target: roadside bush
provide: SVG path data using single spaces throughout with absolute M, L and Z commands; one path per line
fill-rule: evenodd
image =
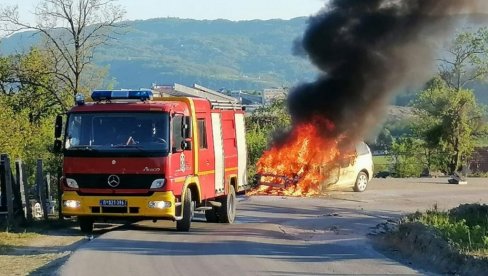
M 488 225 L 488 205 L 484 204 L 463 204 L 449 211 L 449 216 L 455 220 L 459 220 L 464 219 L 467 225 L 471 227 L 478 225 Z
M 425 225 L 432 227 L 438 231 L 440 235 L 459 250 L 466 253 L 474 255 L 481 255 L 486 256 L 488 253 L 488 205 L 466 204 L 453 209 L 448 212 L 440 211 L 435 207 L 433 209 L 423 213 L 418 212 L 407 217 L 407 222 L 419 222 Z
M 390 153 L 390 158 L 392 163 L 393 175 L 397 177 L 416 177 L 420 176 L 425 166 L 424 158 L 423 154 L 420 150 L 421 148 L 420 141 L 414 139 L 409 137 L 402 137 L 395 139 L 392 145 Z
M 256 173 L 256 163 L 266 148 L 268 143 L 268 132 L 261 129 L 257 127 L 252 128 L 254 129 L 247 129 L 246 138 L 248 154 L 248 164 L 247 169 L 248 183 L 253 184 L 254 180 L 254 176 Z

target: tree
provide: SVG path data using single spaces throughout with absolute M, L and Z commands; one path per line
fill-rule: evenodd
M 444 168 L 451 174 L 458 170 L 461 164 L 462 159 L 467 157 L 472 153 L 475 144 L 476 136 L 484 130 L 484 122 L 485 110 L 477 104 L 473 92 L 469 90 L 453 88 L 442 80 L 438 78 L 430 82 L 427 88 L 419 94 L 413 105 L 418 118 L 415 125 L 415 132 L 419 138 L 423 140 L 424 146 L 427 150 L 426 154 L 428 158 L 428 165 L 433 166 L 436 159 L 437 170 Z M 438 161 L 443 159 L 443 163 Z M 439 156 L 444 157 L 439 159 Z
M 53 82 L 54 76 L 43 72 L 51 70 L 50 64 L 44 55 L 36 49 L 31 49 L 29 53 L 0 57 L 0 133 L 0 152 L 9 154 L 12 159 L 21 158 L 32 171 L 26 173 L 33 175 L 36 161 L 39 158 L 43 159 L 48 171 L 56 174 L 60 164 L 58 156 L 50 152 L 54 138 L 53 127 L 54 117 L 63 110 L 56 97 L 46 89 Z M 64 99 L 65 104 L 68 105 L 68 99 Z
M 478 80 L 484 80 L 488 74 L 488 28 L 484 27 L 474 32 L 462 32 L 458 34 L 447 49 L 446 56 L 440 60 L 438 77 L 434 78 L 427 84 L 425 89 L 419 93 L 413 103 L 418 119 L 414 125 L 414 131 L 418 138 L 422 140 L 429 170 L 440 170 L 452 174 L 460 168 L 461 164 L 473 151 L 477 136 L 486 133 L 485 120 L 486 113 L 483 106 L 479 106 L 472 91 L 465 89 L 468 83 Z
M 388 152 L 392 145 L 393 141 L 393 137 L 389 129 L 385 127 L 386 128 L 383 128 L 376 139 L 375 143 L 376 149 Z
M 469 83 L 478 80 L 484 80 L 488 74 L 488 27 L 483 27 L 474 32 L 462 32 L 457 35 L 452 43 L 446 50 L 446 57 L 441 59 L 440 58 L 439 73 L 440 77 L 444 80 L 448 87 L 452 89 L 459 90 L 464 87 Z
M 392 158 L 394 175 L 397 177 L 419 177 L 422 172 L 424 168 L 424 161 L 422 157 L 422 153 L 420 150 L 420 141 L 411 137 L 401 137 L 394 140 L 391 146 L 390 153 L 391 160 Z
M 67 98 L 65 93 L 60 93 L 57 89 L 56 81 L 54 77 L 50 72 L 55 70 L 54 65 L 46 55 L 38 49 L 32 48 L 28 53 L 22 54 L 18 54 L 5 57 L 0 57 L 0 93 L 6 96 L 5 101 L 17 112 L 24 110 L 28 111 L 31 122 L 39 121 L 41 118 L 66 110 L 69 105 L 69 98 Z
M 288 130 L 291 125 L 291 118 L 287 110 L 285 100 L 275 100 L 268 106 L 264 106 L 257 109 L 246 119 L 246 137 L 248 152 L 248 177 L 252 178 L 255 173 L 255 165 L 256 163 L 268 146 L 271 138 L 278 133 Z
M 0 23 L 2 23 L 2 30 L 10 34 L 21 31 L 28 30 L 35 31 L 42 35 L 48 53 L 55 69 L 51 74 L 67 88 L 73 98 L 77 93 L 82 92 L 81 82 L 83 74 L 88 65 L 92 63 L 94 51 L 97 47 L 113 39 L 114 31 L 123 25 L 118 24 L 123 18 L 125 11 L 119 6 L 115 4 L 116 0 L 42 0 L 35 10 L 35 14 L 37 18 L 37 24 L 32 24 L 19 20 L 18 7 L 6 7 L 0 10 Z

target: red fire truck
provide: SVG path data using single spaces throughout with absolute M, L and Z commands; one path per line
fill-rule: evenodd
M 236 193 L 243 192 L 247 187 L 246 167 L 247 157 L 245 137 L 244 112 L 240 106 L 234 104 L 207 100 L 202 98 L 180 97 L 154 98 L 151 90 L 123 90 L 103 91 L 99 90 L 92 93 L 92 102 L 85 103 L 83 97 L 77 97 L 77 105 L 68 112 L 66 123 L 58 116 L 55 129 L 56 140 L 55 148 L 63 153 L 63 175 L 61 183 L 63 216 L 70 217 L 76 216 L 82 232 L 92 232 L 94 221 L 116 219 L 175 220 L 178 231 L 189 231 L 194 211 L 204 211 L 208 222 L 233 223 L 236 213 Z

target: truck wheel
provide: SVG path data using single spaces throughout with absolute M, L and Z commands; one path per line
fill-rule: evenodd
M 214 208 L 211 210 L 206 210 L 205 213 L 206 221 L 210 223 L 214 223 L 218 222 L 218 218 L 216 209 Z
M 220 222 L 224 223 L 228 223 L 230 224 L 234 222 L 236 211 L 236 196 L 234 187 L 232 186 L 233 185 L 229 186 L 229 192 L 222 202 L 222 206 L 217 210 L 219 210 L 218 217 Z
M 356 192 L 363 192 L 365 191 L 368 184 L 368 178 L 367 174 L 363 172 L 359 172 L 354 186 L 353 189 Z
M 184 199 L 182 205 L 183 203 L 183 215 L 182 219 L 176 222 L 176 225 L 177 231 L 186 232 L 190 231 L 191 222 L 193 215 L 193 206 L 191 194 L 191 190 L 187 189 L 185 193 Z
M 80 216 L 76 219 L 78 220 L 81 232 L 85 233 L 86 234 L 91 234 L 93 230 L 93 225 L 94 221 L 93 218 Z

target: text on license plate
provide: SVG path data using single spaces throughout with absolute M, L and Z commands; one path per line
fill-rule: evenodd
M 127 201 L 125 200 L 100 200 L 100 206 L 105 207 L 126 207 L 127 205 Z

